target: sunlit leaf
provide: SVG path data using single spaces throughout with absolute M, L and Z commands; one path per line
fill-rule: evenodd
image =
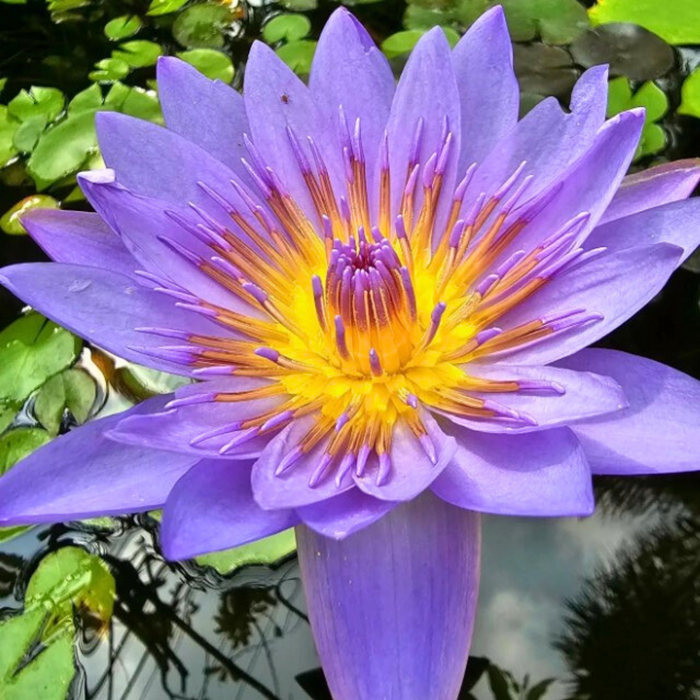
M 210 566 L 222 574 L 227 574 L 240 567 L 253 564 L 273 564 L 293 552 L 296 548 L 294 529 L 288 529 L 272 536 L 235 548 L 205 555 L 195 558 L 199 564 Z
M 185 9 L 174 22 L 172 30 L 174 38 L 183 46 L 189 48 L 222 48 L 225 42 L 224 32 L 232 23 L 233 15 L 230 9 L 221 5 L 203 3 L 193 5 Z
M 13 139 L 13 144 L 21 153 L 30 153 L 36 145 L 41 134 L 47 126 L 48 121 L 45 115 L 39 115 L 27 119 L 22 122 L 15 133 Z
M 700 43 L 700 4 L 695 0 L 601 0 L 588 10 L 592 24 L 602 24 L 612 22 L 627 22 L 637 24 L 657 34 L 671 44 L 689 44 Z
M 77 369 L 68 369 L 51 378 L 42 386 L 37 395 L 34 404 L 34 414 L 39 421 L 50 434 L 55 435 L 59 432 L 64 414 L 67 410 L 79 425 L 84 423 L 89 415 L 96 398 L 96 386 L 94 381 L 85 371 Z
M 80 351 L 81 341 L 66 330 L 59 327 L 38 314 L 33 313 L 22 317 L 0 332 L 0 401 L 8 402 L 22 402 L 37 388 L 52 376 L 73 364 Z
M 10 115 L 6 106 L 0 104 L 0 169 L 17 155 L 18 151 L 14 143 L 14 138 L 21 122 Z
M 274 17 L 265 24 L 262 33 L 263 38 L 267 43 L 272 44 L 282 41 L 293 41 L 305 38 L 311 32 L 311 23 L 307 17 L 300 14 L 284 13 Z
M 588 28 L 589 22 L 585 9 L 577 0 L 501 0 L 507 18 L 510 34 L 514 41 L 529 41 L 540 36 L 546 43 L 559 44 L 568 44 Z
M 71 100 L 68 105 L 68 114 L 74 114 L 88 110 L 94 110 L 102 106 L 103 100 L 102 89 L 98 84 L 94 84 L 86 89 L 76 94 Z
M 124 113 L 142 119 L 159 123 L 163 123 L 162 111 L 157 96 L 154 92 L 145 90 L 137 87 L 127 88 L 128 91 L 121 103 L 120 110 Z
M 140 68 L 155 65 L 158 57 L 162 55 L 162 49 L 160 45 L 154 42 L 143 40 L 134 40 L 121 44 L 118 50 L 113 51 L 112 55 L 112 59 L 122 60 L 132 68 Z
M 120 58 L 113 57 L 100 60 L 95 65 L 96 70 L 91 71 L 88 75 L 89 79 L 96 82 L 111 82 L 120 80 L 127 76 L 130 71 L 130 67 L 128 63 Z
M 388 58 L 394 58 L 409 53 L 415 46 L 418 41 L 424 34 L 426 30 L 418 29 L 412 29 L 395 33 L 384 40 L 381 45 L 381 49 Z
M 230 58 L 225 54 L 220 51 L 212 49 L 192 49 L 192 50 L 181 52 L 177 54 L 178 57 L 194 66 L 204 75 L 213 80 L 219 80 L 228 84 L 232 82 L 234 75 L 234 67 Z
M 189 0 L 151 0 L 147 13 L 149 15 L 153 16 L 167 14 L 178 10 L 186 4 Z
M 700 68 L 698 68 L 687 77 L 682 86 L 682 99 L 681 104 L 678 109 L 678 113 L 693 116 L 700 118 Z
M 105 25 L 104 30 L 105 35 L 111 40 L 116 41 L 132 36 L 140 30 L 143 24 L 140 18 L 136 15 L 124 15 L 111 20 Z
M 59 208 L 58 202 L 52 197 L 48 195 L 38 194 L 28 196 L 16 204 L 12 207 L 0 217 L 0 228 L 6 233 L 13 235 L 17 235 L 27 233 L 21 222 L 21 216 L 32 209 L 39 208 L 45 209 L 50 208 L 54 209 Z
M 48 122 L 53 121 L 62 112 L 65 101 L 63 93 L 56 88 L 40 87 L 31 87 L 29 91 L 22 90 L 7 105 L 9 113 L 21 122 L 38 116 L 44 116 Z
M 284 44 L 276 50 L 277 55 L 293 70 L 300 75 L 305 75 L 309 73 L 317 45 L 317 41 L 305 40 L 299 40 Z
M 19 427 L 7 431 L 0 436 L 0 474 L 4 473 L 25 457 L 43 445 L 50 441 L 51 437 L 47 432 L 39 428 L 27 427 Z

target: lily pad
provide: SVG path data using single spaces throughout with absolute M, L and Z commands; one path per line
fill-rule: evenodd
M 112 56 L 112 60 L 119 60 L 123 61 L 129 66 L 133 68 L 141 68 L 155 65 L 156 61 L 163 53 L 160 45 L 154 42 L 143 40 L 134 40 L 121 44 L 118 50 L 113 51 Z
M 534 43 L 526 45 L 518 44 L 514 45 L 514 68 L 522 92 L 531 94 L 548 95 L 563 97 L 569 94 L 579 75 L 578 69 L 574 68 L 571 57 L 567 51 L 559 47 L 551 46 L 541 43 Z
M 239 547 L 197 557 L 196 561 L 201 565 L 210 566 L 223 575 L 228 574 L 234 570 L 243 566 L 255 564 L 273 564 L 295 551 L 296 547 L 295 533 L 293 529 L 289 529 L 276 534 Z
M 235 71 L 232 61 L 227 55 L 220 51 L 212 49 L 192 49 L 192 50 L 181 52 L 177 54 L 178 57 L 192 65 L 207 77 L 213 80 L 219 80 L 227 84 L 231 83 L 233 79 Z
M 103 105 L 103 96 L 101 87 L 97 84 L 93 84 L 88 88 L 76 94 L 71 100 L 68 105 L 68 111 L 69 115 L 78 113 L 82 111 L 91 110 L 95 110 Z
M 23 121 L 39 116 L 45 117 L 48 122 L 53 121 L 62 112 L 65 101 L 63 93 L 56 88 L 40 87 L 31 87 L 29 91 L 22 90 L 8 103 L 7 107 L 10 114 L 18 120 Z
M 19 427 L 5 432 L 0 438 L 0 474 L 4 473 L 31 453 L 51 440 L 51 436 L 45 431 L 39 428 L 25 427 Z
M 274 17 L 266 23 L 263 28 L 262 35 L 263 39 L 269 44 L 274 44 L 283 41 L 293 41 L 305 38 L 311 31 L 311 21 L 305 16 L 300 14 L 288 13 L 284 13 Z
M 57 435 L 60 429 L 64 415 L 68 411 L 78 424 L 84 423 L 89 416 L 95 401 L 97 393 L 95 382 L 85 371 L 78 369 L 68 369 L 50 379 L 42 386 L 37 395 L 34 405 L 34 414 L 38 420 L 50 434 Z
M 225 42 L 224 33 L 231 24 L 233 19 L 233 15 L 230 9 L 221 5 L 209 4 L 195 4 L 185 9 L 174 22 L 172 30 L 174 38 L 182 45 L 188 48 L 222 48 Z
M 154 16 L 168 14 L 177 11 L 186 4 L 189 0 L 152 0 L 147 11 L 147 15 Z
M 387 58 L 392 59 L 410 53 L 413 49 L 419 40 L 426 32 L 427 29 L 413 29 L 401 31 L 389 36 L 381 43 L 381 48 Z M 460 38 L 456 31 L 450 27 L 443 26 L 442 28 L 450 45 L 454 47 Z
M 13 137 L 13 143 L 17 150 L 23 153 L 30 153 L 34 148 L 41 134 L 46 128 L 48 121 L 45 115 L 38 115 L 23 121 L 18 128 Z
M 104 28 L 104 33 L 110 40 L 117 41 L 130 37 L 137 33 L 143 25 L 142 20 L 136 15 L 124 15 L 108 21 Z
M 191 382 L 189 378 L 160 371 L 132 363 L 128 363 L 117 370 L 114 379 L 121 392 L 127 394 L 137 401 L 141 401 L 156 395 L 170 393 Z
M 128 91 L 123 100 L 120 107 L 120 111 L 131 116 L 158 123 L 163 123 L 163 117 L 159 101 L 156 92 L 137 87 L 127 88 Z
M 113 57 L 100 60 L 95 65 L 96 70 L 91 71 L 88 75 L 89 79 L 95 82 L 111 82 L 120 80 L 126 77 L 130 71 L 130 67 L 128 63 L 120 58 Z
M 582 35 L 571 45 L 571 51 L 575 60 L 585 68 L 601 64 L 609 64 L 611 75 L 624 75 L 633 80 L 652 80 L 663 75 L 673 68 L 675 61 L 674 51 L 662 38 L 638 25 L 623 23 L 612 23 L 593 28 Z
M 694 116 L 700 118 L 700 67 L 689 75 L 683 83 L 681 92 L 682 96 L 682 100 L 678 110 L 679 114 Z
M 695 0 L 611 0 L 600 1 L 588 10 L 592 24 L 596 25 L 614 22 L 627 22 L 637 24 L 655 33 L 671 44 L 687 44 L 700 43 L 700 4 Z
M 32 313 L 18 319 L 0 333 L 0 402 L 23 402 L 30 393 L 42 385 L 47 379 L 73 364 L 79 353 L 82 345 L 81 341 L 70 333 L 36 313 Z
M 503 0 L 502 3 L 511 36 L 514 41 L 530 41 L 538 37 L 547 43 L 556 44 L 569 44 L 590 26 L 589 19 L 583 6 L 576 0 Z M 500 4 L 495 1 L 492 5 Z
M 277 55 L 293 70 L 298 74 L 303 75 L 307 75 L 310 71 L 313 58 L 317 45 L 317 41 L 307 40 L 304 39 L 287 43 L 279 47 L 276 51 Z
M 7 107 L 0 104 L 0 169 L 8 163 L 17 155 L 18 151 L 14 143 L 14 137 L 21 124 L 21 122 L 10 115 Z
M 25 234 L 26 230 L 21 222 L 21 216 L 32 209 L 38 208 L 47 209 L 55 209 L 59 208 L 58 202 L 52 197 L 48 195 L 37 194 L 28 196 L 16 204 L 12 207 L 0 217 L 0 228 L 7 234 L 14 235 Z

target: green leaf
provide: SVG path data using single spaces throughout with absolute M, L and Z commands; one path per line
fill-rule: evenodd
M 2 93 L 7 82 L 7 78 L 0 78 L 0 94 Z
M 162 49 L 160 45 L 154 42 L 143 40 L 134 40 L 120 45 L 119 50 L 112 51 L 112 59 L 121 60 L 133 68 L 141 68 L 155 65 L 157 60 L 162 54 Z
M 24 526 L 15 526 L 13 527 L 4 527 L 0 528 L 0 543 L 6 542 L 18 536 L 26 531 L 31 528 Z
M 4 105 L 0 105 L 0 168 L 3 167 L 16 156 L 18 152 L 14 142 L 15 135 L 21 123 L 9 114 L 8 108 Z
M 13 421 L 17 413 L 22 406 L 22 402 L 1 401 L 0 404 L 0 434 L 8 428 Z
M 174 22 L 172 30 L 174 38 L 182 45 L 188 48 L 222 48 L 225 42 L 224 33 L 233 20 L 233 15 L 229 8 L 219 5 L 202 3 L 190 6 L 181 13 Z
M 141 28 L 143 24 L 140 18 L 136 15 L 124 15 L 111 20 L 104 27 L 104 34 L 111 40 L 118 41 L 136 34 Z
M 645 108 L 645 121 L 648 123 L 656 122 L 664 116 L 668 110 L 669 104 L 666 94 L 653 82 L 645 82 L 635 94 L 632 101 L 633 107 L 641 107 Z
M 388 58 L 394 58 L 409 53 L 413 49 L 420 38 L 425 34 L 425 30 L 421 29 L 412 29 L 395 33 L 384 40 L 381 45 L 381 49 Z
M 0 474 L 3 474 L 21 460 L 43 445 L 50 441 L 51 437 L 47 432 L 39 428 L 25 427 L 20 427 L 5 432 L 0 438 Z
M 66 409 L 80 425 L 87 420 L 97 395 L 95 382 L 85 371 L 77 369 L 68 369 L 50 379 L 42 386 L 37 395 L 34 405 L 34 414 L 47 431 L 53 435 L 57 435 L 60 429 L 63 417 Z
M 682 98 L 681 103 L 678 109 L 678 113 L 693 116 L 700 118 L 700 68 L 696 68 L 684 81 L 681 92 Z M 2 158 L 0 155 L 0 163 Z
M 584 8 L 577 0 L 502 0 L 503 8 L 506 15 L 511 36 L 514 41 L 531 41 L 539 36 L 546 42 L 552 44 L 569 44 L 587 29 L 590 25 L 588 17 Z M 499 4 L 493 1 L 492 5 Z
M 281 4 L 285 9 L 302 12 L 310 11 L 316 9 L 318 6 L 318 0 L 281 0 Z
M 21 222 L 21 216 L 32 209 L 38 208 L 47 209 L 58 209 L 60 204 L 52 197 L 48 195 L 36 194 L 27 197 L 16 204 L 12 207 L 0 217 L 0 227 L 6 234 L 15 235 L 25 234 L 26 230 Z
M 261 34 L 263 38 L 269 45 L 283 41 L 293 41 L 305 38 L 311 31 L 311 21 L 305 16 L 300 14 L 284 13 L 274 17 L 266 23 Z
M 22 122 L 15 133 L 13 139 L 13 143 L 17 150 L 24 153 L 30 153 L 34 148 L 41 134 L 47 126 L 48 121 L 45 115 L 37 115 L 37 116 L 29 118 Z
M 509 684 L 507 677 L 502 670 L 493 664 L 491 664 L 488 669 L 488 676 L 489 684 L 495 700 L 513 700 L 510 693 Z
M 219 51 L 205 48 L 206 49 L 194 49 L 178 53 L 177 56 L 183 60 L 191 64 L 207 77 L 213 80 L 219 80 L 227 84 L 232 82 L 234 75 L 234 67 L 230 58 L 225 54 Z
M 159 100 L 154 92 L 145 90 L 137 87 L 129 88 L 120 106 L 120 111 L 131 116 L 150 121 L 159 123 L 163 123 L 163 118 Z
M 75 95 L 68 105 L 68 114 L 73 115 L 86 110 L 95 110 L 103 105 L 103 97 L 101 88 L 98 84 L 94 84 Z
M 160 371 L 132 363 L 128 363 L 118 369 L 116 377 L 119 384 L 119 389 L 139 401 L 157 395 L 169 393 L 191 382 L 189 378 Z
M 40 138 L 27 164 L 28 171 L 34 179 L 39 190 L 44 189 L 55 182 L 77 171 L 85 162 L 89 156 L 98 150 L 95 128 L 95 110 L 88 110 L 72 115 L 47 131 Z
M 239 547 L 197 557 L 196 561 L 201 565 L 210 566 L 223 575 L 227 574 L 240 567 L 253 564 L 273 564 L 296 550 L 296 543 L 294 529 L 289 529 L 276 534 Z
M 115 581 L 106 564 L 99 558 L 77 547 L 64 547 L 47 555 L 41 562 L 29 582 L 25 596 L 25 609 L 29 610 L 39 608 L 51 614 L 53 618 L 51 628 L 61 626 L 72 619 L 72 607 L 86 607 L 104 623 L 111 618 L 115 596 Z
M 88 75 L 89 79 L 95 82 L 112 82 L 120 80 L 126 77 L 130 71 L 130 64 L 120 58 L 112 57 L 98 61 L 95 65 L 96 70 L 91 71 Z
M 547 692 L 549 687 L 557 680 L 553 678 L 549 678 L 541 681 L 531 688 L 526 696 L 526 700 L 541 700 Z
M 302 75 L 306 75 L 310 72 L 312 60 L 316 50 L 317 42 L 309 40 L 298 40 L 280 46 L 276 51 L 277 55 L 293 70 L 298 74 Z
M 47 122 L 51 122 L 62 112 L 65 102 L 64 94 L 56 88 L 38 87 L 31 87 L 29 91 L 23 90 L 8 103 L 8 110 L 10 114 L 21 121 L 40 116 L 46 117 Z
M 18 319 L 0 333 L 0 402 L 23 402 L 31 392 L 42 385 L 47 379 L 73 364 L 79 353 L 82 345 L 81 341 L 66 330 L 59 327 L 38 314 L 32 313 Z
M 178 10 L 186 4 L 189 0 L 152 0 L 147 11 L 147 15 L 155 16 L 162 15 L 174 12 Z
M 637 24 L 655 33 L 671 44 L 700 44 L 700 4 L 695 0 L 669 0 L 665 2 L 658 0 L 599 0 L 598 4 L 589 9 L 589 17 L 594 25 L 615 22 L 623 22 Z
M 44 610 L 32 610 L 13 617 L 0 625 L 0 696 L 6 700 L 25 700 L 29 698 L 41 698 L 41 700 L 64 700 L 67 696 L 68 690 L 75 673 L 73 658 L 73 625 L 52 637 L 45 648 L 39 650 L 38 654 L 32 653 L 43 626 L 46 615 Z

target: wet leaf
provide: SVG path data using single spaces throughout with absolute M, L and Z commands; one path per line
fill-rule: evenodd
M 589 10 L 589 16 L 594 25 L 612 22 L 627 22 L 637 24 L 655 33 L 671 44 L 687 44 L 700 43 L 700 4 L 695 0 L 668 0 L 664 2 L 657 0 L 601 0 Z
M 305 38 L 311 32 L 311 23 L 307 17 L 300 14 L 284 13 L 274 17 L 265 24 L 262 33 L 263 39 L 270 44 L 274 44 L 283 41 L 293 41 Z
M 272 536 L 235 548 L 205 555 L 195 558 L 200 565 L 210 566 L 223 575 L 227 574 L 240 567 L 253 564 L 273 564 L 293 552 L 296 548 L 294 529 L 288 529 Z
M 88 75 L 89 79 L 96 82 L 111 82 L 120 80 L 126 77 L 130 71 L 130 67 L 128 63 L 120 58 L 112 57 L 98 61 L 95 65 L 96 70 L 91 71 Z
M 29 91 L 22 90 L 7 105 L 9 113 L 18 120 L 23 121 L 39 116 L 45 117 L 48 123 L 52 121 L 63 111 L 65 100 L 62 92 L 56 88 L 40 87 L 31 87 Z
M 87 110 L 70 116 L 50 129 L 41 136 L 27 164 L 28 170 L 35 181 L 39 190 L 44 189 L 58 180 L 77 171 L 85 162 L 89 156 L 97 151 L 98 147 L 95 129 L 95 110 Z
M 27 212 L 36 208 L 49 209 L 59 209 L 59 203 L 52 197 L 48 195 L 36 194 L 25 198 L 12 207 L 0 217 L 0 227 L 6 234 L 16 235 L 25 234 L 26 230 L 21 223 L 21 216 Z
M 207 77 L 213 80 L 219 80 L 227 84 L 231 84 L 235 72 L 233 64 L 230 58 L 225 54 L 219 51 L 212 49 L 194 49 L 178 53 L 177 56 L 183 60 L 191 64 Z
M 81 341 L 70 333 L 36 313 L 31 313 L 18 319 L 9 326 L 0 332 L 0 401 L 8 402 L 23 402 L 30 393 L 42 385 L 47 379 L 73 364 L 79 353 L 82 345 Z
M 105 25 L 104 30 L 105 35 L 111 40 L 116 41 L 132 36 L 140 30 L 143 24 L 140 18 L 136 15 L 124 15 L 111 20 Z
M 700 118 L 700 67 L 689 75 L 685 80 L 682 86 L 682 100 L 677 113 L 693 116 Z
M 47 431 L 53 435 L 58 435 L 65 411 L 69 412 L 78 424 L 84 423 L 87 419 L 94 404 L 97 392 L 95 382 L 85 371 L 77 369 L 68 369 L 48 380 L 41 388 L 36 397 L 34 405 L 34 414 Z
M 174 22 L 172 30 L 174 38 L 182 45 L 188 48 L 222 48 L 224 44 L 224 32 L 232 22 L 233 16 L 230 10 L 224 6 L 204 3 L 193 5 L 182 12 Z
M 310 72 L 312 62 L 318 42 L 309 40 L 298 40 L 280 46 L 276 51 L 277 55 L 293 70 L 298 74 L 305 75 Z
M 147 14 L 153 16 L 167 14 L 178 10 L 186 4 L 189 0 L 152 0 L 148 9 Z
M 144 400 L 156 395 L 170 393 L 176 389 L 192 382 L 189 378 L 160 371 L 131 363 L 129 363 L 118 369 L 114 379 L 120 391 L 129 395 L 138 400 Z
M 3 474 L 20 461 L 37 449 L 50 441 L 51 437 L 47 432 L 40 428 L 24 427 L 19 427 L 5 432 L 0 438 L 0 474 Z
M 141 68 L 155 65 L 158 58 L 163 53 L 160 45 L 154 42 L 143 40 L 135 40 L 121 44 L 118 50 L 113 51 L 112 55 L 112 59 L 122 60 L 132 68 Z
M 78 113 L 82 111 L 91 110 L 95 110 L 103 105 L 103 97 L 101 88 L 98 84 L 94 84 L 75 95 L 68 105 L 68 111 L 69 115 Z
M 576 0 L 503 0 L 502 4 L 506 15 L 511 36 L 514 41 L 530 41 L 540 36 L 545 42 L 553 44 L 566 44 L 570 43 L 589 27 L 589 19 L 583 6 Z M 490 3 L 494 5 L 499 3 Z
M 8 108 L 4 105 L 0 105 L 0 169 L 4 166 L 17 155 L 18 151 L 14 143 L 14 137 L 21 123 L 9 114 Z

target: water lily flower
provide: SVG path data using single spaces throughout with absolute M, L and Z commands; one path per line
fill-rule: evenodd
M 568 112 L 550 97 L 518 121 L 519 98 L 503 11 L 497 8 L 483 14 L 452 51 L 439 28 L 420 39 L 398 81 L 363 27 L 343 8 L 332 16 L 320 39 L 307 87 L 263 43 L 252 46 L 242 95 L 173 58 L 160 59 L 158 81 L 166 128 L 109 111 L 97 114 L 97 131 L 107 170 L 80 174 L 80 185 L 96 212 L 34 211 L 23 219 L 31 234 L 55 262 L 14 265 L 1 271 L 2 284 L 46 316 L 118 357 L 197 380 L 170 394 L 71 431 L 31 455 L 0 479 L 0 524 L 27 524 L 164 508 L 160 542 L 167 557 L 175 560 L 248 542 L 296 525 L 300 560 L 315 640 L 335 700 L 455 700 L 468 653 L 478 590 L 481 514 L 587 517 L 594 509 L 591 475 L 666 473 L 696 468 L 700 444 L 700 383 L 654 361 L 604 349 L 586 349 L 649 302 L 700 240 L 700 199 L 687 199 L 700 177 L 698 161 L 672 162 L 625 178 L 643 126 L 643 111 L 631 110 L 605 122 L 607 75 L 604 66 L 587 70 L 576 85 Z

